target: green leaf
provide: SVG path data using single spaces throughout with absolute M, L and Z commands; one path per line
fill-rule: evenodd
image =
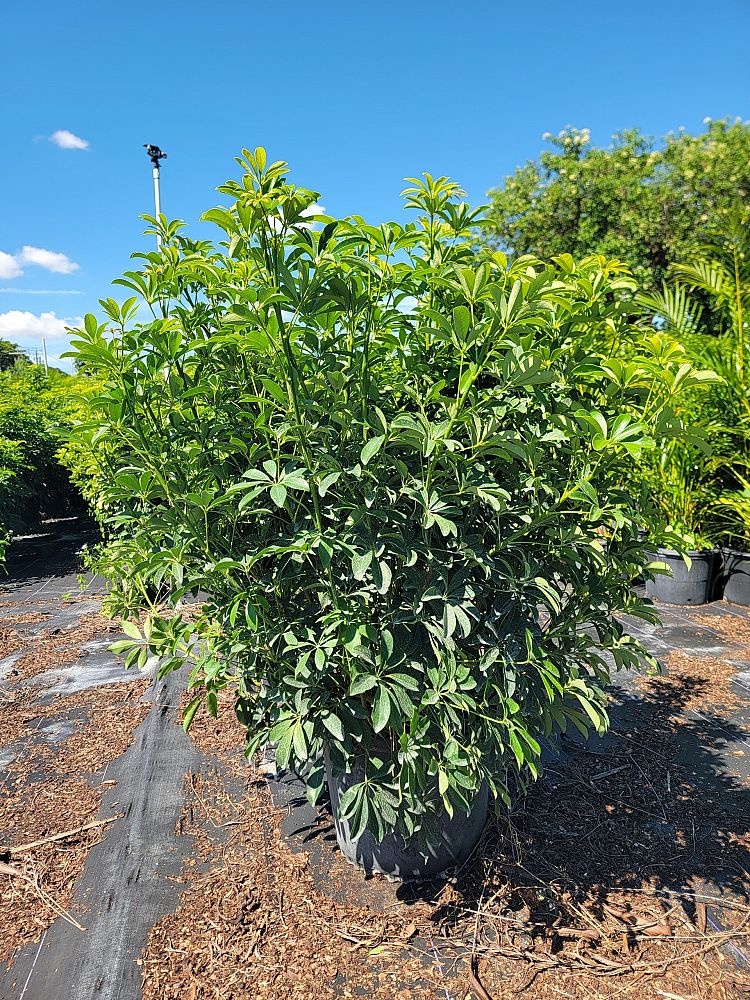
M 334 550 L 332 543 L 328 539 L 321 538 L 319 542 L 318 548 L 322 563 L 327 569 L 331 566 Z
M 277 767 L 281 770 L 286 770 L 290 762 L 292 750 L 292 743 L 295 729 L 293 725 L 288 725 L 283 734 L 278 741 L 275 755 Z
M 118 655 L 133 648 L 133 641 L 129 640 L 120 640 L 113 643 L 108 647 L 108 651 Z
M 123 632 L 130 637 L 137 640 L 142 640 L 141 631 L 136 623 L 123 619 L 120 623 Z
M 284 484 L 277 483 L 270 487 L 269 493 L 271 498 L 277 507 L 281 508 L 284 506 L 287 496 L 287 490 Z
M 372 723 L 374 732 L 377 733 L 383 730 L 388 724 L 391 711 L 391 703 L 386 687 L 381 687 L 378 691 L 373 708 L 372 715 Z
M 340 478 L 341 474 L 340 472 L 333 472 L 326 475 L 318 484 L 318 492 L 320 497 L 324 497 L 328 491 L 336 482 Z
M 360 458 L 362 465 L 366 466 L 373 457 L 378 453 L 386 439 L 385 435 L 380 435 L 369 439 L 361 449 Z
M 359 581 L 363 580 L 372 561 L 374 551 L 370 550 L 368 552 L 362 553 L 355 553 L 352 557 L 351 561 L 352 571 L 354 578 Z
M 343 743 L 345 736 L 341 720 L 338 716 L 331 712 L 322 716 L 322 721 L 327 730 L 339 741 Z
M 416 678 L 404 673 L 396 672 L 388 674 L 388 680 L 399 685 L 404 688 L 416 692 L 420 690 L 420 685 Z
M 184 731 L 187 732 L 202 701 L 202 694 L 198 694 L 191 699 L 184 710 L 182 723 Z
M 294 489 L 302 491 L 309 491 L 309 485 L 307 481 L 299 472 L 294 472 L 284 477 L 283 484 L 287 489 Z
M 373 675 L 362 674 L 357 676 L 352 682 L 349 691 L 350 695 L 355 696 L 363 694 L 377 686 L 379 680 Z
M 469 310 L 466 306 L 460 305 L 453 309 L 453 326 L 456 336 L 459 341 L 465 340 L 470 324 L 471 315 Z
M 450 786 L 448 775 L 442 768 L 438 768 L 438 786 L 440 796 L 445 796 Z
M 376 584 L 378 593 L 383 594 L 387 593 L 392 581 L 392 573 L 388 564 L 384 561 L 380 561 L 376 563 Z
M 304 729 L 302 723 L 297 721 L 292 729 L 293 739 L 292 739 L 294 751 L 297 761 L 302 762 L 306 760 L 308 754 L 307 743 L 305 737 Z

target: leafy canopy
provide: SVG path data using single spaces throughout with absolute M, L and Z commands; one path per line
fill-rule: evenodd
M 720 226 L 739 204 L 750 205 L 750 122 L 708 121 L 705 132 L 695 137 L 679 129 L 658 145 L 634 129 L 616 134 L 611 148 L 592 147 L 588 130 L 565 129 L 556 136 L 546 135 L 552 147 L 505 178 L 501 186 L 489 193 L 492 200 L 488 215 L 489 238 L 516 254 L 532 253 L 547 257 L 567 251 L 578 257 L 595 252 L 625 260 L 641 283 L 654 290 L 667 278 L 670 264 L 686 259 L 700 235 Z
M 539 770 L 542 739 L 567 728 L 606 728 L 604 687 L 610 668 L 648 662 L 647 654 L 613 616 L 621 610 L 653 621 L 653 611 L 628 585 L 644 563 L 637 511 L 622 475 L 657 441 L 682 431 L 674 406 L 681 393 L 711 376 L 694 370 L 674 342 L 635 324 L 634 283 L 623 268 L 602 258 L 507 261 L 503 253 L 475 249 L 476 212 L 468 208 L 457 185 L 442 177 L 411 181 L 404 196 L 417 221 L 370 226 L 360 218 L 312 217 L 317 194 L 290 184 L 286 166 L 257 149 L 237 159 L 243 174 L 219 189 L 231 202 L 204 215 L 223 232 L 220 245 L 183 237 L 179 223 L 151 220 L 163 243 L 119 282 L 135 294 L 123 306 L 106 299 L 104 324 L 89 316 L 74 342 L 80 364 L 100 380 L 91 422 L 79 430 L 100 468 L 100 508 L 107 536 L 112 610 L 128 616 L 127 662 L 143 664 L 155 652 L 167 671 L 196 655 L 187 724 L 203 702 L 215 714 L 221 689 L 236 684 L 237 711 L 248 733 L 248 753 L 272 741 L 279 766 L 305 769 L 312 796 L 321 789 L 323 745 L 340 772 L 364 754 L 367 776 L 343 795 L 342 810 L 357 830 L 424 832 L 438 808 L 466 810 L 483 781 L 500 800 Z M 180 599 L 200 589 L 205 600 L 185 610 Z M 145 302 L 153 318 L 138 321 L 137 301 Z
M 82 387 L 80 381 L 52 368 L 48 375 L 41 366 L 26 363 L 14 365 L 0 371 L 0 558 L 11 534 L 31 527 L 44 515 L 61 514 L 76 500 L 66 470 L 61 462 L 62 428 L 76 417 L 80 419 L 85 411 L 77 396 Z
M 28 363 L 28 358 L 18 345 L 0 337 L 0 372 L 5 371 L 19 364 Z

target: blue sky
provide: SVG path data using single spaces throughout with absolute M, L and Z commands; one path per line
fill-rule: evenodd
M 402 178 L 426 170 L 458 178 L 474 203 L 483 203 L 487 189 L 543 148 L 542 133 L 571 125 L 591 128 L 594 143 L 606 145 L 612 132 L 634 125 L 657 137 L 680 126 L 697 133 L 705 116 L 750 118 L 750 0 L 632 0 L 627 4 L 539 0 L 534 5 L 494 2 L 296 2 L 281 3 L 130 0 L 126 3 L 41 0 L 5 6 L 1 21 L 0 66 L 4 140 L 0 169 L 0 334 L 34 350 L 45 334 L 51 359 L 65 350 L 64 324 L 96 308 L 98 298 L 115 293 L 110 281 L 128 266 L 129 252 L 150 247 L 138 213 L 152 210 L 151 175 L 142 143 L 156 142 L 170 154 L 163 168 L 163 211 L 191 222 L 219 200 L 213 189 L 236 171 L 232 158 L 244 146 L 265 145 L 271 157 L 290 161 L 296 182 L 319 191 L 329 214 L 359 213 L 374 222 L 401 215 Z M 77 149 L 64 131 L 87 142 Z

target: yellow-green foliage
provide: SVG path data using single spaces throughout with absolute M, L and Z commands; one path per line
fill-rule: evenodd
M 10 535 L 33 526 L 42 516 L 64 513 L 76 499 L 76 492 L 71 485 L 69 473 L 61 462 L 61 447 L 65 428 L 85 414 L 86 405 L 83 397 L 88 387 L 88 380 L 79 376 L 71 376 L 54 369 L 47 373 L 38 365 L 20 364 L 0 372 L 0 558 Z

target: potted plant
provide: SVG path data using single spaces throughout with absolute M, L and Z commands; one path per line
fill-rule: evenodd
M 646 594 L 666 604 L 704 604 L 713 597 L 717 551 L 705 527 L 711 504 L 711 465 L 702 452 L 682 438 L 666 442 L 653 458 L 650 471 L 646 479 L 650 502 L 656 510 L 651 538 L 652 562 L 646 569 Z
M 683 529 L 672 527 L 672 531 L 678 539 L 675 548 L 665 544 L 658 546 L 647 568 L 649 574 L 646 583 L 646 591 L 648 596 L 664 603 L 684 606 L 705 604 L 712 599 L 717 566 L 717 551 L 708 540 Z
M 664 441 L 659 449 L 654 450 L 643 467 L 645 502 L 653 511 L 650 540 L 651 562 L 645 568 L 647 595 L 665 603 L 680 605 L 697 605 L 705 603 L 712 598 L 716 564 L 716 549 L 708 533 L 709 519 L 712 499 L 713 467 L 706 454 L 708 448 L 693 427 L 691 434 Z
M 721 520 L 723 544 L 720 551 L 721 567 L 720 581 L 722 596 L 731 603 L 750 607 L 750 554 L 748 540 L 750 536 L 750 483 L 745 476 L 738 472 L 735 465 L 735 473 L 738 477 L 742 488 L 722 491 L 716 499 L 713 509 Z
M 316 194 L 290 184 L 285 163 L 268 164 L 262 148 L 239 157 L 243 177 L 219 188 L 231 203 L 204 214 L 223 234 L 219 246 L 183 236 L 179 223 L 151 220 L 162 246 L 120 281 L 136 295 L 122 306 L 104 299 L 104 323 L 89 315 L 74 341 L 78 362 L 101 380 L 92 421 L 78 432 L 96 465 L 113 582 L 109 610 L 126 618 L 128 663 L 160 655 L 163 672 L 194 658 L 186 726 L 202 704 L 215 714 L 222 688 L 233 688 L 250 755 L 271 742 L 278 766 L 303 772 L 313 801 L 328 779 L 340 846 L 350 861 L 398 877 L 430 876 L 466 858 L 481 832 L 488 797 L 500 805 L 540 771 L 541 740 L 567 727 L 605 730 L 608 666 L 632 667 L 652 660 L 615 616 L 624 611 L 654 622 L 655 612 L 626 582 L 645 559 L 639 517 L 621 484 L 630 465 L 664 433 L 679 434 L 680 393 L 713 378 L 689 366 L 680 346 L 635 324 L 634 284 L 622 265 L 595 256 L 577 264 L 565 254 L 550 264 L 476 248 L 477 211 L 469 210 L 456 183 L 426 175 L 405 191 L 417 222 L 368 226 L 359 217 L 337 220 L 318 214 Z M 615 524 L 624 543 L 612 561 L 604 557 L 598 532 Z M 180 597 L 200 587 L 207 597 L 186 614 Z M 166 610 L 148 599 L 167 582 L 171 591 Z M 135 299 L 145 300 L 154 317 L 145 321 L 133 315 Z M 626 359 L 612 357 L 613 344 L 626 344 Z

